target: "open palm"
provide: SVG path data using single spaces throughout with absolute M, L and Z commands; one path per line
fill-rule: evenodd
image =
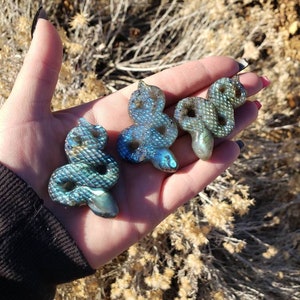
M 133 85 L 100 100 L 96 100 L 78 107 L 54 113 L 50 109 L 50 104 L 55 88 L 61 64 L 62 45 L 58 35 L 52 24 L 45 20 L 39 20 L 29 52 L 10 96 L 0 112 L 0 161 L 24 179 L 38 194 L 43 200 L 45 204 L 67 229 L 93 268 L 97 268 L 124 250 L 150 231 L 169 214 L 196 194 L 227 168 L 235 160 L 239 153 L 239 148 L 236 143 L 226 140 L 218 141 L 212 158 L 206 162 L 197 159 L 191 149 L 189 137 L 182 134 L 177 140 L 172 149 L 180 164 L 179 170 L 173 175 L 163 173 L 153 168 L 150 164 L 134 165 L 121 161 L 115 149 L 117 137 L 120 131 L 131 124 L 127 111 L 128 99 L 137 86 Z M 63 146 L 65 137 L 70 129 L 77 125 L 78 118 L 83 116 L 91 123 L 103 125 L 109 133 L 109 142 L 106 151 L 118 160 L 120 168 L 120 179 L 111 192 L 119 204 L 120 214 L 114 219 L 106 219 L 96 216 L 86 207 L 66 207 L 51 201 L 47 191 L 49 178 L 54 169 L 66 162 Z M 166 94 L 166 111 L 172 113 L 174 104 L 179 100 L 190 95 L 202 95 L 208 86 L 221 77 L 230 77 L 238 72 L 238 65 L 234 60 L 224 57 L 212 57 L 198 61 L 190 62 L 167 70 L 145 79 L 146 83 L 159 86 Z M 255 120 L 258 110 L 254 103 L 248 102 L 236 111 L 237 125 L 232 136 Z M 240 79 L 246 88 L 248 96 L 254 94 L 264 87 L 263 79 L 252 73 L 241 75 Z

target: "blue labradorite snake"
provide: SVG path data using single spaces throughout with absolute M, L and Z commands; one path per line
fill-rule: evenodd
M 99 125 L 92 125 L 82 117 L 77 127 L 73 128 L 68 134 L 65 140 L 65 150 L 69 163 L 60 167 L 54 171 L 50 179 L 48 188 L 49 194 L 53 201 L 59 202 L 65 205 L 73 206 L 88 205 L 93 212 L 98 216 L 110 218 L 116 216 L 119 210 L 116 202 L 108 191 L 117 181 L 119 176 L 119 170 L 117 162 L 110 156 L 106 154 L 102 151 L 107 142 L 107 134 L 104 128 Z
M 214 144 L 214 136 L 219 138 L 228 136 L 232 131 L 235 125 L 234 113 L 234 109 L 242 105 L 246 100 L 246 91 L 244 87 L 240 82 L 238 76 L 231 78 L 222 78 L 213 83 L 208 90 L 207 99 L 204 99 L 200 97 L 189 97 L 182 100 L 177 104 L 174 115 L 175 118 L 182 129 L 189 132 L 192 138 L 192 147 L 194 152 L 200 159 L 207 160 L 211 157 Z
M 135 124 L 122 131 L 118 139 L 118 151 L 121 157 L 126 160 L 133 163 L 138 163 L 146 161 L 150 161 L 157 169 L 167 172 L 174 172 L 178 169 L 178 164 L 173 154 L 169 149 L 177 137 L 178 132 L 176 123 L 163 112 L 165 105 L 165 96 L 161 89 L 155 86 L 148 85 L 141 80 L 138 85 L 138 89 L 134 91 L 129 101 L 129 114 Z

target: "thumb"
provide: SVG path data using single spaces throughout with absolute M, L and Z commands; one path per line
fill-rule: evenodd
M 53 25 L 45 19 L 39 18 L 37 22 L 33 37 L 33 39 L 28 52 L 26 56 L 22 67 L 18 75 L 11 93 L 6 103 L 9 107 L 10 111 L 23 121 L 36 120 L 44 117 L 51 112 L 50 107 L 50 103 L 55 90 L 62 61 L 62 44 L 59 36 Z

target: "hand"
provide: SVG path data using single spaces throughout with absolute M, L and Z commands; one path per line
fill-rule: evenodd
M 168 215 L 185 202 L 189 200 L 232 164 L 239 154 L 239 148 L 236 143 L 228 140 L 219 141 L 210 160 L 202 161 L 196 158 L 191 149 L 189 135 L 181 135 L 173 146 L 172 149 L 180 164 L 179 170 L 172 175 L 163 173 L 155 169 L 149 164 L 134 165 L 121 161 L 115 150 L 117 135 L 131 123 L 127 110 L 127 103 L 132 92 L 137 88 L 136 84 L 130 86 L 104 98 L 73 108 L 53 113 L 50 109 L 50 103 L 56 86 L 62 58 L 62 45 L 56 30 L 47 20 L 39 19 L 31 45 L 10 96 L 0 111 L 0 161 L 26 181 L 44 201 L 45 204 L 67 229 L 82 251 L 92 267 L 96 268 L 113 258 L 149 232 Z M 104 126 L 108 132 L 110 138 L 106 151 L 118 159 L 121 172 L 119 181 L 112 192 L 119 205 L 120 213 L 116 219 L 104 219 L 95 215 L 86 207 L 68 207 L 52 202 L 46 190 L 50 176 L 54 169 L 66 163 L 63 146 L 65 138 L 70 129 L 77 125 L 78 118 L 83 116 L 92 123 Z M 167 99 L 166 110 L 172 112 L 177 101 L 187 96 L 203 94 L 209 85 L 221 77 L 230 77 L 238 72 L 238 65 L 234 60 L 224 57 L 212 57 L 197 61 L 190 62 L 164 71 L 145 79 L 146 83 L 159 86 L 165 93 Z M 255 120 L 258 109 L 254 102 L 248 102 L 237 110 L 237 125 L 231 137 Z M 263 78 L 251 73 L 240 76 L 249 96 L 255 94 L 265 86 Z

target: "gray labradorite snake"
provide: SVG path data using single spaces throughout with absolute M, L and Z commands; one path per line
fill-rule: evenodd
M 214 137 L 222 138 L 228 136 L 232 131 L 235 125 L 234 113 L 234 109 L 242 105 L 246 100 L 246 91 L 237 76 L 232 78 L 222 78 L 213 83 L 208 90 L 207 99 L 204 99 L 200 97 L 189 97 L 182 100 L 177 104 L 174 115 L 175 118 L 182 129 L 190 133 L 192 140 L 192 147 L 195 154 L 202 160 L 208 160 L 212 154 L 214 143 Z
M 77 127 L 73 128 L 68 134 L 65 141 L 65 150 L 69 163 L 55 170 L 50 179 L 48 188 L 49 194 L 53 201 L 59 202 L 62 204 L 71 206 L 88 205 L 95 214 L 104 217 L 111 218 L 117 215 L 119 210 L 116 202 L 108 191 L 117 181 L 119 176 L 119 170 L 117 162 L 110 156 L 106 154 L 102 151 L 107 142 L 107 134 L 104 128 L 99 125 L 92 125 L 83 118 L 81 118 Z

